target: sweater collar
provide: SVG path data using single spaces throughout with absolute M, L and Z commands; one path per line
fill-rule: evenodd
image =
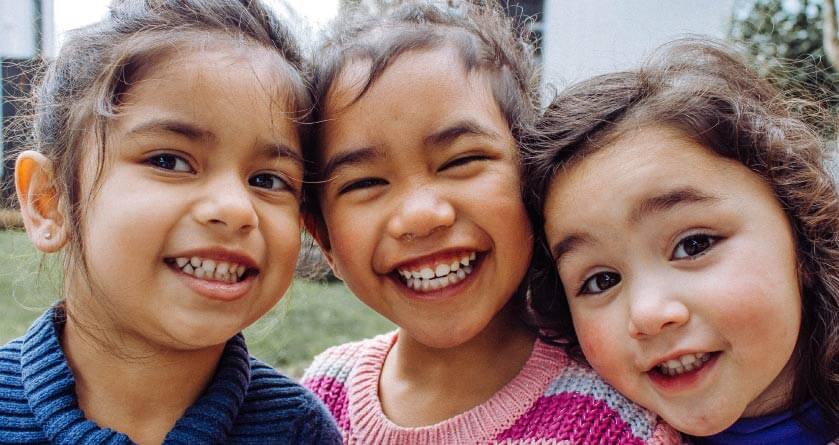
M 79 406 L 75 391 L 75 380 L 59 341 L 59 333 L 64 324 L 65 314 L 60 305 L 56 305 L 45 312 L 30 328 L 24 336 L 21 352 L 21 375 L 24 391 L 33 413 L 51 442 L 64 444 L 89 443 L 132 443 L 125 434 L 109 429 L 100 427 L 86 418 Z M 250 362 L 243 336 L 239 333 L 227 342 L 215 374 L 209 386 L 193 405 L 189 407 L 167 435 L 164 443 L 181 441 L 207 443 L 217 443 L 223 441 L 232 428 L 250 382 Z

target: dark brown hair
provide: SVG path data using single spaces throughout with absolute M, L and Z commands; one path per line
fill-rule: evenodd
M 394 60 L 407 51 L 431 49 L 454 45 L 467 72 L 482 70 L 489 74 L 493 95 L 517 143 L 524 127 L 530 126 L 537 115 L 539 79 L 530 32 L 524 21 L 514 21 L 496 1 L 451 0 L 446 2 L 404 0 L 392 2 L 387 11 L 378 13 L 361 8 L 345 11 L 330 28 L 331 32 L 324 40 L 315 57 L 312 81 L 315 129 L 310 143 L 304 146 L 304 157 L 307 162 L 307 185 L 304 189 L 304 208 L 315 225 L 324 226 L 318 200 L 319 164 L 320 136 L 327 98 L 334 83 L 344 68 L 354 61 L 362 60 L 371 62 L 365 83 L 356 100 L 363 96 Z
M 796 109 L 812 111 L 816 108 L 788 98 L 754 73 L 738 55 L 721 43 L 695 38 L 677 40 L 660 48 L 647 63 L 635 70 L 603 75 L 575 85 L 557 95 L 532 133 L 525 138 L 526 152 L 525 170 L 526 200 L 540 239 L 535 254 L 536 276 L 530 303 L 543 328 L 555 339 L 566 342 L 579 358 L 580 353 L 565 295 L 545 240 L 542 208 L 547 191 L 557 173 L 633 128 L 651 125 L 667 126 L 678 130 L 722 157 L 738 161 L 760 177 L 770 186 L 790 221 L 796 242 L 802 289 L 802 323 L 795 356 L 795 379 L 791 406 L 797 406 L 809 399 L 815 399 L 824 410 L 831 425 L 839 425 L 839 204 L 835 183 L 825 165 L 825 143 L 818 133 L 796 115 Z
M 82 235 L 85 207 L 83 203 L 92 196 L 93 191 L 81 191 L 80 178 L 83 158 L 97 152 L 96 179 L 100 176 L 106 152 L 105 142 L 109 123 L 119 113 L 120 98 L 142 74 L 146 69 L 178 51 L 200 45 L 216 45 L 220 42 L 262 47 L 278 52 L 287 65 L 287 74 L 293 86 L 287 93 L 289 105 L 301 116 L 307 114 L 311 104 L 305 81 L 306 69 L 302 55 L 288 28 L 277 19 L 260 0 L 113 0 L 106 18 L 98 23 L 69 32 L 55 60 L 51 61 L 36 82 L 31 101 L 31 115 L 25 116 L 26 124 L 18 127 L 24 129 L 22 148 L 36 150 L 51 160 L 55 176 L 55 186 L 67 218 L 68 246 L 64 250 L 64 270 L 79 266 L 85 275 L 87 271 Z

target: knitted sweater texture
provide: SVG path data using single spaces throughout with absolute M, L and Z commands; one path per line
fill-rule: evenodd
M 425 427 L 400 427 L 384 416 L 378 395 L 378 384 L 385 358 L 396 340 L 396 333 L 389 333 L 371 339 L 330 348 L 317 357 L 301 381 L 323 400 L 336 418 L 346 444 L 570 444 L 576 445 L 599 444 L 667 444 L 682 443 L 679 435 L 654 415 L 626 399 L 598 377 L 591 369 L 572 360 L 559 348 L 537 341 L 525 365 L 516 377 L 486 402 L 445 421 Z
M 298 444 L 340 444 L 340 436 L 333 421 L 320 402 L 305 389 L 249 355 L 243 338 L 240 333 L 227 343 L 213 379 L 207 389 L 192 406 L 188 408 L 165 438 L 165 444 Z M 44 443 L 67 444 L 128 444 L 133 442 L 124 434 L 110 429 L 101 428 L 86 418 L 79 406 L 74 389 L 74 376 L 68 365 L 59 341 L 60 330 L 63 326 L 63 313 L 56 306 L 41 316 L 24 336 L 0 348 L 0 444 L 40 444 Z M 150 391 L 167 390 L 163 388 L 149 388 Z

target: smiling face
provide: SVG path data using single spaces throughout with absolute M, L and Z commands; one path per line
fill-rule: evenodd
M 290 285 L 299 248 L 299 180 L 302 176 L 298 132 L 289 114 L 291 82 L 285 77 L 288 68 L 277 54 L 262 48 L 218 45 L 218 49 L 180 52 L 152 66 L 124 95 L 117 118 L 109 125 L 103 173 L 94 187 L 95 155 L 89 154 L 83 167 L 82 196 L 93 190 L 92 201 L 85 202 L 82 236 L 92 290 L 86 286 L 81 270 L 69 275 L 68 305 L 80 304 L 75 312 L 100 325 L 106 324 L 142 344 L 167 348 L 196 348 L 221 344 L 269 310 Z M 80 301 L 92 293 L 91 301 Z
M 725 159 L 673 130 L 652 127 L 629 132 L 558 174 L 550 187 L 545 206 L 546 234 L 555 258 L 583 352 L 596 371 L 629 398 L 655 412 L 680 431 L 695 435 L 710 435 L 723 430 L 739 418 L 760 415 L 781 409 L 788 402 L 792 375 L 791 362 L 801 320 L 801 302 L 792 229 L 771 189 L 755 174 L 736 161 Z
M 350 103 L 358 95 L 367 67 L 362 64 L 350 65 L 336 82 L 328 98 L 321 160 L 327 182 L 320 196 L 330 247 L 329 256 L 336 272 L 363 302 L 401 327 L 404 333 L 430 347 L 452 347 L 468 341 L 486 328 L 513 295 L 524 276 L 532 253 L 532 232 L 521 198 L 516 146 L 506 121 L 492 95 L 487 77 L 482 72 L 467 73 L 454 49 L 444 48 L 403 54 L 396 59 L 357 102 Z

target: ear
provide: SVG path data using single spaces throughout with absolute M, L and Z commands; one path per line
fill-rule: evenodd
M 307 230 L 313 237 L 318 246 L 322 252 L 324 257 L 332 270 L 334 275 L 339 279 L 343 280 L 337 267 L 334 261 L 334 258 L 331 252 L 331 245 L 329 241 L 328 233 L 323 219 L 316 216 L 306 211 L 303 216 L 303 223 Z
M 60 208 L 60 201 L 55 184 L 55 179 L 51 161 L 42 154 L 34 151 L 25 151 L 17 156 L 15 168 L 15 186 L 26 231 L 32 243 L 42 252 L 51 253 L 60 249 L 67 243 L 67 234 L 65 228 L 65 217 Z

